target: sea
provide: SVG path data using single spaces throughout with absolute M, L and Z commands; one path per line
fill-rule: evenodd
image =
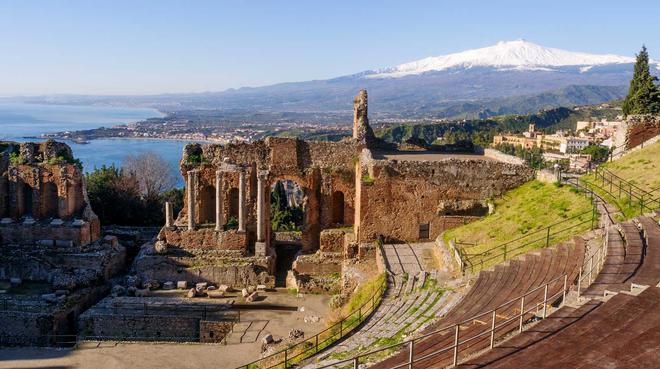
M 163 117 L 162 113 L 154 109 L 126 107 L 60 105 L 22 103 L 0 103 L 0 140 L 23 141 L 41 141 L 30 137 L 37 137 L 45 133 L 88 129 L 111 126 L 144 120 L 148 118 Z M 183 148 L 190 141 L 155 139 L 132 139 L 114 138 L 92 140 L 84 144 L 68 141 L 63 141 L 71 146 L 75 157 L 82 161 L 84 171 L 89 172 L 104 165 L 112 165 L 121 166 L 126 155 L 144 152 L 153 152 L 161 156 L 176 170 L 181 157 Z M 179 185 L 183 186 L 183 178 L 179 179 Z

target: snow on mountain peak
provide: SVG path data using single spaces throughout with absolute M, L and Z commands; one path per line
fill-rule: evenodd
M 512 41 L 502 41 L 492 46 L 442 56 L 430 57 L 388 68 L 377 70 L 365 76 L 369 78 L 378 78 L 399 77 L 433 71 L 439 71 L 457 67 L 469 68 L 476 67 L 493 67 L 506 69 L 529 70 L 547 70 L 553 67 L 570 66 L 576 66 L 591 67 L 595 65 L 634 63 L 636 58 L 608 54 L 602 55 L 574 52 L 553 48 L 548 48 L 525 40 L 521 39 Z M 589 69 L 582 68 L 585 72 Z

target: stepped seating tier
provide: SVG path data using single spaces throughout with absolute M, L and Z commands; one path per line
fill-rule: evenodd
M 660 288 L 650 287 L 636 296 L 628 294 L 617 294 L 606 302 L 592 300 L 578 309 L 564 307 L 547 319 L 540 322 L 531 329 L 509 340 L 504 344 L 475 359 L 470 360 L 460 366 L 466 367 L 511 368 L 532 366 L 536 368 L 645 368 L 660 367 L 660 356 L 657 351 L 660 340 Z
M 655 286 L 660 282 L 660 225 L 653 218 L 642 216 L 638 220 L 642 228 L 643 238 L 646 244 L 643 262 L 632 279 L 631 282 L 644 285 Z
M 453 310 L 426 331 L 429 332 L 474 318 L 472 322 L 461 325 L 460 333 L 461 337 L 472 337 L 490 328 L 490 310 L 505 304 L 497 310 L 496 322 L 499 324 L 518 313 L 520 308 L 519 300 L 508 302 L 552 280 L 558 279 L 549 286 L 549 296 L 561 291 L 563 287 L 562 275 L 567 274 L 569 286 L 575 281 L 584 258 L 585 246 L 583 239 L 575 238 L 575 245 L 560 245 L 555 248 L 544 249 L 512 260 L 507 263 L 495 266 L 492 270 L 481 272 L 472 288 Z M 415 356 L 420 357 L 451 346 L 454 339 L 454 331 L 450 329 L 435 334 L 415 344 Z M 451 364 L 452 350 L 447 350 L 415 363 L 414 368 L 441 368 Z M 485 335 L 460 346 L 461 356 L 466 356 L 489 347 L 489 337 Z M 389 368 L 407 362 L 408 352 L 401 352 L 396 355 L 372 367 L 377 368 Z M 543 300 L 544 288 L 540 288 L 525 298 L 525 310 L 532 308 Z M 518 326 L 517 321 L 511 321 L 498 329 L 498 335 L 515 330 Z M 533 314 L 529 312 L 525 318 L 531 318 Z

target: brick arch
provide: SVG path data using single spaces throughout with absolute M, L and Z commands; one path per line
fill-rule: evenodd
M 41 218 L 58 218 L 58 213 L 59 203 L 58 188 L 56 184 L 52 182 L 46 182 L 42 184 L 41 191 Z

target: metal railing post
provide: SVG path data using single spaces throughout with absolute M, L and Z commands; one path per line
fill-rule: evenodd
M 567 285 L 567 281 L 568 275 L 566 275 L 564 276 L 563 291 L 562 300 L 562 304 L 564 304 L 566 303 Z
M 579 272 L 579 274 L 577 284 L 577 296 L 579 299 L 581 290 L 582 275 L 582 271 L 583 267 L 580 267 Z
M 409 369 L 413 369 L 414 353 L 414 339 L 409 342 L 409 348 L 408 367 Z
M 353 367 L 354 369 L 358 369 L 359 365 L 359 356 L 356 356 L 354 359 L 353 363 Z
M 547 248 L 549 246 L 550 234 L 550 230 L 551 226 L 547 227 L 546 245 Z
M 288 365 L 288 359 L 287 350 L 285 350 L 284 353 L 284 368 L 287 369 Z
M 548 284 L 546 284 L 544 288 L 544 292 L 543 309 L 543 316 L 542 314 L 543 319 L 545 319 L 547 314 L 547 308 L 548 290 Z
M 456 366 L 458 362 L 458 352 L 459 334 L 460 326 L 458 323 L 455 327 L 454 347 L 453 354 L 453 365 Z
M 590 285 L 592 283 L 592 279 L 593 263 L 593 254 L 592 256 L 589 260 L 589 267 L 588 284 Z
M 522 332 L 523 325 L 524 309 L 524 304 L 525 296 L 522 296 L 521 298 L 520 305 L 520 309 L 519 328 L 519 333 Z
M 495 327 L 496 321 L 496 312 L 497 311 L 493 310 L 492 315 L 491 327 L 490 344 L 490 348 L 491 350 L 494 346 Z

